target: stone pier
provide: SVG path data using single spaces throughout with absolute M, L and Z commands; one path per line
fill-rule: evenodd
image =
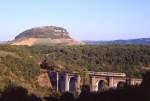
M 91 71 L 87 74 L 89 74 L 90 80 L 90 85 L 89 85 L 91 89 L 91 91 L 97 91 L 99 90 L 99 86 L 102 86 L 102 84 L 100 83 L 105 82 L 108 86 L 109 88 L 113 88 L 117 87 L 120 82 L 129 83 L 127 84 L 134 85 L 140 85 L 142 81 L 142 79 L 132 78 L 127 78 L 125 74 L 126 73 L 120 73 L 104 72 L 91 72 Z M 51 84 L 55 84 L 54 87 L 56 87 L 56 91 L 59 92 L 57 91 L 68 92 L 74 92 L 71 90 L 77 90 L 75 91 L 80 92 L 82 84 L 81 85 L 82 80 L 80 74 L 76 73 L 65 73 L 57 72 L 55 74 L 54 71 L 48 73 L 53 73 L 56 75 L 50 76 L 50 78 L 53 78 L 48 80 L 55 80 L 50 82 L 54 82 Z M 43 76 L 44 77 L 46 77 L 44 73 Z M 50 83 L 46 83 L 49 84 L 50 86 Z
M 70 80 L 68 74 L 69 73 L 66 73 L 65 78 L 65 91 L 69 92 L 67 91 L 69 91 L 69 84 Z
M 77 77 L 76 89 L 79 93 L 80 91 L 81 87 L 80 89 L 81 83 L 81 78 L 79 74 Z
M 110 88 L 114 87 L 113 83 L 114 84 L 113 80 L 114 82 L 113 77 L 109 77 L 109 86 Z

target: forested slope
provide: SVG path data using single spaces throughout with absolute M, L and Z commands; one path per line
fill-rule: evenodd
M 47 61 L 49 65 L 49 68 L 58 68 L 62 70 L 66 70 L 70 71 L 75 70 L 82 70 L 83 68 L 87 68 L 88 70 L 97 71 L 101 71 L 108 72 L 106 71 L 115 72 L 123 72 L 127 73 L 128 76 L 140 76 L 140 72 L 141 73 L 146 70 L 150 69 L 150 46 L 146 46 L 126 45 L 122 45 L 124 46 L 116 45 L 109 45 L 105 46 L 75 46 L 55 47 L 32 47 L 32 51 L 33 49 L 35 53 L 43 54 L 47 57 Z
M 0 92 L 7 84 L 12 83 L 19 85 L 20 85 L 26 88 L 31 92 L 33 92 L 39 94 L 45 94 L 48 89 L 46 88 L 40 88 L 37 82 L 37 76 L 38 76 L 40 72 L 40 68 L 39 63 L 45 60 L 46 60 L 47 65 L 46 69 L 55 69 L 61 71 L 66 71 L 70 72 L 75 71 L 81 71 L 87 69 L 87 70 L 98 71 L 109 72 L 107 71 L 114 72 L 125 72 L 128 76 L 135 77 L 140 77 L 143 72 L 150 69 L 150 46 L 140 46 L 126 45 L 122 46 L 118 45 L 96 46 L 58 46 L 60 47 L 55 46 L 51 47 L 45 46 L 36 46 L 32 47 L 22 46 L 18 46 L 0 45 Z

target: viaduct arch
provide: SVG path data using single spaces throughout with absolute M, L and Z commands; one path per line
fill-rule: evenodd
M 120 73 L 104 72 L 96 72 L 90 71 L 88 72 L 90 79 L 90 87 L 91 91 L 102 91 L 109 88 L 116 88 L 119 84 L 124 83 L 128 83 L 126 84 L 133 85 L 140 84 L 142 81 L 142 79 L 132 78 L 127 78 L 125 73 Z M 53 71 L 49 71 L 47 72 L 51 83 L 52 87 L 58 91 L 63 92 L 67 92 L 65 91 L 73 93 L 75 91 L 80 92 L 80 91 L 82 84 L 81 80 L 82 78 L 79 73 L 73 73 L 61 72 Z

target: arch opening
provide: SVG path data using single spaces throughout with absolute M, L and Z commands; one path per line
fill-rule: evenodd
M 124 81 L 119 81 L 117 84 L 117 88 L 120 89 L 124 88 L 126 86 L 126 82 Z
M 96 91 L 101 92 L 105 91 L 109 88 L 108 84 L 108 81 L 106 80 L 100 80 L 98 83 L 98 90 Z
M 58 87 L 60 92 L 65 92 L 65 75 L 61 74 L 60 76 L 59 74 L 59 81 L 58 86 L 60 87 Z
M 76 91 L 76 87 L 77 77 L 75 76 L 73 77 L 71 77 L 69 83 L 69 91 L 70 93 L 74 93 Z
M 57 73 L 55 72 L 50 72 L 48 76 L 49 76 L 49 79 L 51 83 L 52 89 L 55 89 L 56 91 L 57 83 Z

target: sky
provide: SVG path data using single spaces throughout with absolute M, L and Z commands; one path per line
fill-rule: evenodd
M 150 0 L 0 0 L 0 41 L 6 41 L 11 40 L 17 35 L 23 31 L 27 29 L 34 27 L 43 26 L 57 26 L 66 28 L 72 37 L 76 39 L 83 40 L 110 40 L 123 39 L 146 38 L 150 38 Z

